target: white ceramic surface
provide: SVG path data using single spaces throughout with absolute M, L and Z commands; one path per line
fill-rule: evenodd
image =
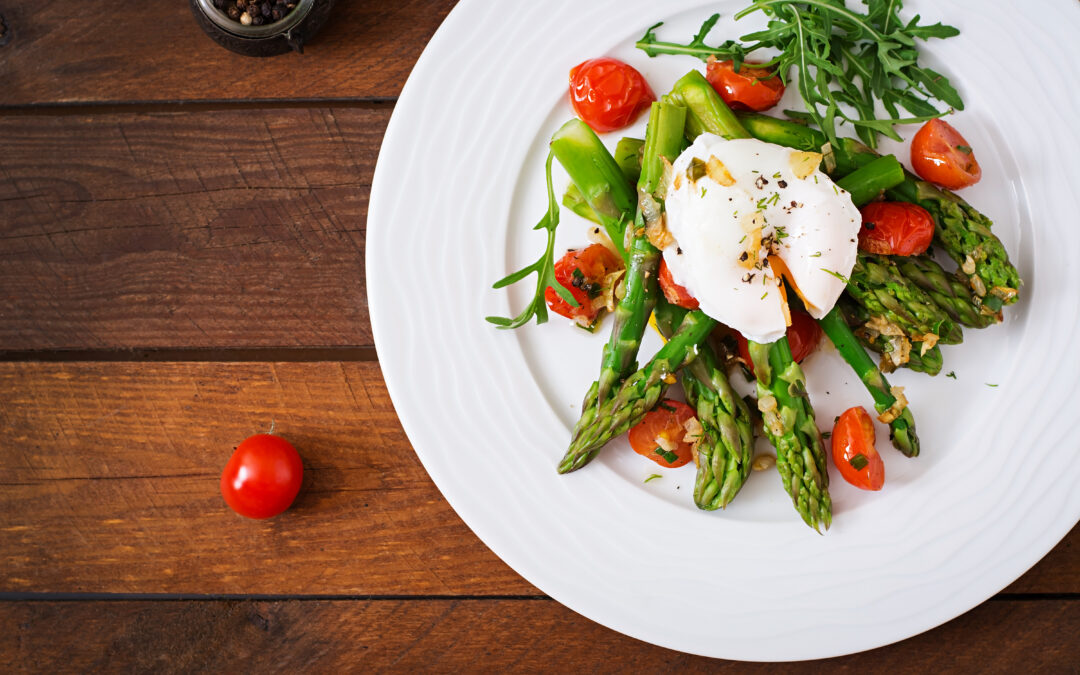
M 548 324 L 501 332 L 482 317 L 515 314 L 531 294 L 529 281 L 499 292 L 490 283 L 538 256 L 543 236 L 531 229 L 545 210 L 543 165 L 548 137 L 572 113 L 565 99 L 567 70 L 586 58 L 608 54 L 632 63 L 660 94 L 699 60 L 671 55 L 650 59 L 632 46 L 647 26 L 664 19 L 660 38 L 684 42 L 713 10 L 724 14 L 712 42 L 747 33 L 760 19 L 729 20 L 744 2 L 626 0 L 510 3 L 463 0 L 434 36 L 407 82 L 386 134 L 372 189 L 366 238 L 369 306 L 381 366 L 401 421 L 425 467 L 455 510 L 493 551 L 538 588 L 579 613 L 625 634 L 676 650 L 731 659 L 776 661 L 827 657 L 869 649 L 917 634 L 965 612 L 1011 583 L 1054 546 L 1080 518 L 1080 451 L 1074 432 L 1078 395 L 1080 241 L 1075 88 L 1062 82 L 1080 82 L 1080 5 L 1066 0 L 1023 3 L 964 0 L 909 2 L 903 14 L 958 25 L 961 36 L 921 45 L 926 63 L 947 73 L 963 94 L 967 109 L 951 119 L 974 147 L 985 177 L 963 196 L 990 217 L 1025 280 L 1020 303 L 1008 309 L 1005 324 L 982 331 L 967 330 L 964 345 L 944 348 L 945 371 L 936 378 L 900 371 L 890 380 L 906 387 L 922 441 L 922 456 L 908 460 L 887 446 L 885 427 L 878 426 L 888 477 L 881 493 L 860 493 L 832 471 L 833 528 L 820 537 L 800 521 L 774 472 L 754 474 L 733 505 L 719 513 L 701 513 L 692 504 L 693 467 L 663 471 L 615 441 L 590 466 L 566 477 L 555 473 L 584 392 L 595 375 L 607 327 L 590 337 L 555 315 Z M 839 356 L 826 346 L 803 364 L 822 427 L 843 409 L 870 401 Z M 584 223 L 564 210 L 559 247 L 585 244 Z M 647 357 L 658 345 L 651 336 L 641 351 Z M 556 191 L 566 186 L 566 175 L 556 170 Z M 801 107 L 791 91 L 785 106 Z M 603 137 L 612 148 L 620 132 Z

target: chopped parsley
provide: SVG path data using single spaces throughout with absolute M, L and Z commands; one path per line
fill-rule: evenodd
M 946 377 L 952 378 L 952 379 L 956 380 L 957 378 L 955 371 L 951 371 L 946 374 Z
M 995 388 L 999 386 L 998 384 L 986 383 L 986 386 L 990 387 Z
M 678 460 L 678 455 L 674 452 L 670 451 L 666 451 L 659 447 L 656 447 L 654 451 L 655 454 L 660 456 L 666 461 L 670 464 L 676 463 L 674 462 Z
M 656 479 L 661 478 L 661 474 L 652 474 L 646 478 L 643 482 L 646 483 Z
M 825 268 L 820 268 L 820 270 L 825 272 L 837 278 L 842 281 L 846 284 L 850 281 L 843 275 L 835 271 L 830 270 Z
M 852 457 L 849 461 L 852 467 L 857 470 L 861 470 L 867 466 L 869 462 L 865 455 L 859 453 Z
M 972 153 L 972 148 L 968 146 L 964 145 L 957 145 L 956 148 L 959 151 L 969 155 Z

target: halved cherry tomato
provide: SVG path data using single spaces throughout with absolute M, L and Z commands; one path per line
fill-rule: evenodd
M 572 68 L 570 72 L 570 97 L 574 112 L 596 132 L 614 131 L 631 124 L 641 111 L 648 108 L 657 98 L 644 78 L 636 69 L 618 60 L 606 57 L 588 60 Z
M 844 479 L 860 489 L 876 491 L 882 488 L 885 477 L 884 464 L 875 447 L 875 431 L 872 419 L 863 407 L 858 406 L 849 409 L 840 415 L 832 433 L 832 452 L 833 460 Z
M 925 123 L 913 138 L 911 149 L 911 161 L 914 171 L 923 179 L 949 189 L 958 189 L 972 185 L 981 179 L 981 168 L 976 160 L 971 147 L 961 134 L 948 123 L 936 118 Z
M 774 72 L 766 68 L 756 68 L 754 62 L 744 62 L 736 72 L 733 67 L 733 60 L 717 61 L 711 58 L 706 67 L 706 78 L 731 109 L 741 110 L 764 111 L 774 106 L 783 96 L 785 87 L 780 77 Z
M 900 202 L 872 202 L 861 209 L 862 225 L 858 238 L 859 249 L 876 254 L 907 256 L 920 254 L 926 251 L 933 238 L 935 227 L 931 214 L 925 209 L 915 204 Z
M 694 297 L 689 294 L 686 288 L 674 282 L 673 278 L 665 260 L 661 258 L 658 273 L 658 283 L 666 299 L 671 303 L 690 310 L 698 309 L 699 303 Z
M 793 359 L 799 364 L 816 349 L 822 334 L 821 328 L 809 314 L 802 310 L 791 309 L 791 323 L 786 332 Z M 753 374 L 754 370 L 753 364 L 749 353 L 748 342 L 738 331 L 734 331 L 741 357 Z
M 584 328 L 592 328 L 600 312 L 600 307 L 594 307 L 594 300 L 602 295 L 607 290 L 604 285 L 606 276 L 622 268 L 622 261 L 602 244 L 593 244 L 584 249 L 571 249 L 554 266 L 556 280 L 571 292 L 579 306 L 573 307 L 559 297 L 553 287 L 545 288 L 545 300 L 551 310 L 565 317 L 572 319 Z
M 279 514 L 291 505 L 298 493 L 302 483 L 303 469 L 300 457 L 295 448 L 287 441 L 279 436 L 268 434 L 257 434 L 244 440 L 236 449 L 223 470 L 220 482 L 220 489 L 227 504 L 238 514 L 255 519 L 268 518 Z
M 692 461 L 692 444 L 683 440 L 688 433 L 683 423 L 696 416 L 694 410 L 684 403 L 669 399 L 664 399 L 635 426 L 629 431 L 629 441 L 635 452 L 648 458 L 665 467 L 672 468 L 680 467 Z

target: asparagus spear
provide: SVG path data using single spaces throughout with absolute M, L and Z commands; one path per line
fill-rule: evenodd
M 905 171 L 905 181 L 886 192 L 890 199 L 918 204 L 929 211 L 935 220 L 935 240 L 961 267 L 974 293 L 993 311 L 1016 301 L 1021 280 L 1001 242 L 991 231 L 992 221 L 950 191 L 938 188 Z M 822 133 L 797 124 L 757 114 L 739 115 L 739 120 L 755 138 L 802 149 L 819 149 L 825 145 L 826 139 Z M 873 151 L 852 139 L 839 139 L 831 150 L 836 169 L 841 175 L 853 170 L 867 161 L 867 156 L 873 156 Z
M 837 348 L 841 355 L 855 371 L 874 399 L 874 406 L 879 414 L 879 420 L 890 425 L 890 441 L 906 456 L 913 457 L 919 454 L 919 442 L 915 431 L 913 415 L 903 399 L 899 401 L 883 375 L 861 346 L 843 318 L 839 307 L 835 307 L 818 322 L 823 330 Z
M 630 375 L 608 399 L 585 409 L 574 430 L 569 448 L 558 467 L 559 473 L 565 473 L 579 469 L 591 460 L 599 449 L 614 437 L 626 432 L 644 417 L 662 397 L 668 386 L 676 381 L 673 373 L 697 356 L 697 347 L 715 326 L 717 322 L 700 312 L 689 312 L 673 336 L 644 367 Z M 585 400 L 596 400 L 595 393 L 591 389 Z
M 933 299 L 955 322 L 965 326 L 981 328 L 1001 321 L 1001 310 L 993 311 L 976 296 L 973 297 L 968 286 L 956 276 L 948 274 L 939 264 L 927 255 L 897 258 L 897 263 L 903 275 L 925 290 Z
M 749 343 L 749 349 L 757 380 L 758 407 L 762 414 L 765 432 L 777 451 L 777 466 L 784 487 L 804 521 L 818 532 L 829 527 L 831 522 L 831 500 L 828 490 L 828 475 L 825 455 L 820 432 L 817 428 L 813 409 L 806 393 L 805 378 L 799 365 L 792 359 L 787 337 L 769 344 Z
M 943 344 L 959 344 L 962 340 L 962 329 L 933 300 L 927 293 L 907 279 L 900 271 L 895 262 L 887 256 L 860 254 L 848 280 L 847 290 L 849 295 L 865 307 L 872 315 L 884 317 L 887 321 L 900 327 L 907 336 L 917 339 L 928 334 L 936 335 Z
M 642 213 L 639 207 L 632 240 L 625 282 L 625 294 L 616 307 L 611 337 L 604 349 L 596 396 L 599 401 L 606 400 L 612 387 L 636 368 L 635 360 L 642 336 L 658 296 L 657 275 L 661 254 L 647 239 Z M 686 116 L 685 108 L 666 102 L 653 102 L 651 109 L 638 185 L 639 199 L 652 199 L 660 184 L 664 169 L 663 158 L 674 159 L 682 149 L 682 132 Z M 594 403 L 587 397 L 583 409 Z
M 624 242 L 624 230 L 631 219 L 637 199 L 635 191 L 619 166 L 593 131 L 581 120 L 573 119 L 562 126 L 553 136 L 550 144 L 551 150 L 579 190 L 583 198 L 604 228 L 622 258 L 627 260 L 627 252 Z
M 630 184 L 636 184 L 641 171 L 641 155 L 645 140 L 623 136 L 617 143 L 613 159 L 623 173 Z M 562 201 L 563 205 L 582 217 L 602 225 L 603 221 L 595 213 L 575 182 L 571 182 L 564 194 Z
M 681 380 L 688 403 L 694 408 L 702 428 L 702 437 L 696 446 L 697 472 L 694 491 L 695 504 L 704 511 L 724 508 L 735 496 L 749 475 L 753 456 L 753 423 L 746 402 L 734 393 L 716 355 L 706 341 L 698 346 L 698 356 L 681 373 Z M 658 329 L 668 339 L 686 315 L 686 310 L 671 304 L 661 298 L 654 313 Z
M 883 372 L 890 372 L 900 366 L 932 375 L 939 374 L 943 364 L 943 359 L 940 348 L 936 345 L 925 350 L 919 349 L 910 349 L 910 340 L 905 336 L 888 336 L 879 334 L 872 338 L 867 330 L 861 329 L 871 318 L 866 309 L 849 298 L 842 296 L 837 304 L 849 328 L 853 329 L 856 337 L 863 346 L 882 355 L 883 359 L 880 367 Z M 901 347 L 900 341 L 908 341 L 908 360 L 898 363 L 890 356 Z

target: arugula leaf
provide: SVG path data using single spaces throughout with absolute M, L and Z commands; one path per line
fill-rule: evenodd
M 759 10 L 768 17 L 766 28 L 713 47 L 705 43 L 720 15 L 711 15 L 687 44 L 660 41 L 655 34 L 661 23 L 650 27 L 636 45 L 650 56 L 661 54 L 691 55 L 706 61 L 711 57 L 733 60 L 736 67 L 755 51 L 766 49 L 780 52 L 763 64 L 774 69 L 790 85 L 789 71 L 795 70 L 806 112 L 796 117 L 815 123 L 833 144 L 837 141 L 836 126 L 850 122 L 866 145 L 876 148 L 878 134 L 899 138 L 894 125 L 921 122 L 946 114 L 930 102 L 936 99 L 952 109 L 963 110 L 963 101 L 948 79 L 930 68 L 919 66 L 916 39 L 947 38 L 959 34 L 957 28 L 941 24 L 919 25 L 919 15 L 905 23 L 899 18 L 903 0 L 863 0 L 866 14 L 847 7 L 843 0 L 751 0 L 751 4 L 734 15 L 735 20 Z M 876 110 L 879 101 L 889 117 L 878 118 Z M 900 107 L 912 116 L 903 118 Z
M 517 317 L 511 318 L 495 316 L 486 317 L 487 321 L 505 329 L 516 328 L 526 324 L 535 316 L 537 325 L 547 322 L 547 305 L 544 297 L 546 288 L 552 287 L 558 296 L 573 307 L 579 307 L 578 303 L 569 290 L 555 279 L 554 264 L 554 247 L 555 233 L 560 219 L 559 206 L 554 193 L 551 171 L 553 154 L 549 152 L 545 168 L 548 197 L 548 211 L 533 229 L 537 230 L 546 229 L 548 233 L 546 250 L 537 261 L 501 279 L 493 284 L 493 289 L 499 289 L 520 281 L 533 273 L 537 273 L 537 285 L 533 299 Z

